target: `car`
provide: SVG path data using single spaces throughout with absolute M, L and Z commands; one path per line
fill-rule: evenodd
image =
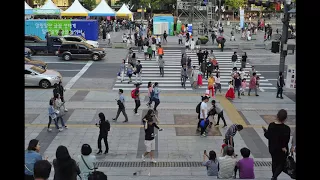
M 38 42 L 46 42 L 39 37 L 34 35 L 25 35 L 25 43 Z
M 25 48 L 25 57 L 30 58 L 32 54 L 32 52 L 29 48 Z
M 36 66 L 29 64 L 25 64 L 25 86 L 38 86 L 45 89 L 48 88 L 52 87 L 55 83 L 60 83 L 58 82 L 62 81 L 62 77 L 60 73 L 56 71 L 47 69 L 43 69 L 37 66 Z
M 72 59 L 93 59 L 91 60 L 96 61 L 100 60 L 105 57 L 106 53 L 104 49 L 100 48 L 94 48 L 90 45 L 86 43 L 82 42 L 76 42 L 66 41 L 62 43 L 62 44 L 59 48 L 57 54 L 59 58 L 60 56 L 63 60 L 68 61 Z
M 66 41 L 83 42 L 84 42 L 91 45 L 96 48 L 100 47 L 99 46 L 99 43 L 97 41 L 87 40 L 81 36 L 71 35 L 68 35 L 61 37 Z
M 25 57 L 25 64 L 29 64 L 39 67 L 43 69 L 47 69 L 47 63 L 44 62 L 40 60 L 32 60 Z

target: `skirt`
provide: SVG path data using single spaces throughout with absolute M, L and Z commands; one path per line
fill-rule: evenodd
M 234 89 L 232 88 L 230 88 L 227 92 L 225 96 L 227 98 L 234 99 L 235 97 Z
M 202 79 L 202 75 L 200 74 L 199 73 L 198 78 L 197 84 L 200 86 L 204 85 L 203 84 Z

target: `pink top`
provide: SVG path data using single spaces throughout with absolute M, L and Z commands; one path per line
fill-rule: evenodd
M 154 88 L 150 87 L 148 89 L 148 95 L 150 98 L 151 93 L 153 89 Z
M 245 81 L 241 83 L 241 87 L 244 89 L 245 89 L 247 85 Z

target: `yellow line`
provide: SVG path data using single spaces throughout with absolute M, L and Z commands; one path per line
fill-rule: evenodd
M 196 127 L 196 125 L 185 125 L 167 124 L 160 124 L 158 125 L 162 128 L 174 128 L 178 127 L 189 128 Z M 111 124 L 111 127 L 126 128 L 139 128 L 143 127 L 143 125 L 131 124 Z M 87 124 L 68 124 L 68 127 L 81 128 L 96 128 L 96 126 L 95 125 Z M 25 127 L 47 127 L 47 125 L 45 124 L 25 124 Z M 260 128 L 263 126 L 261 125 L 246 125 L 245 128 Z M 289 125 L 289 127 L 295 127 L 295 125 Z M 51 125 L 52 127 L 54 126 L 52 125 Z M 218 127 L 223 127 L 221 126 L 220 126 Z
M 237 110 L 231 102 L 223 96 L 216 96 L 216 99 L 218 99 L 224 110 L 227 114 L 229 118 L 232 122 L 236 124 L 240 124 L 244 126 L 242 127 L 248 127 L 248 126 L 241 116 L 238 112 Z

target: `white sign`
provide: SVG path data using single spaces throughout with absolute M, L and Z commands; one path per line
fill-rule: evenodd
M 244 17 L 244 9 L 240 9 L 240 27 L 243 28 L 244 28 L 244 20 L 245 22 Z
M 292 89 L 296 89 L 296 66 L 294 65 L 288 65 L 287 68 L 286 86 L 286 88 Z

